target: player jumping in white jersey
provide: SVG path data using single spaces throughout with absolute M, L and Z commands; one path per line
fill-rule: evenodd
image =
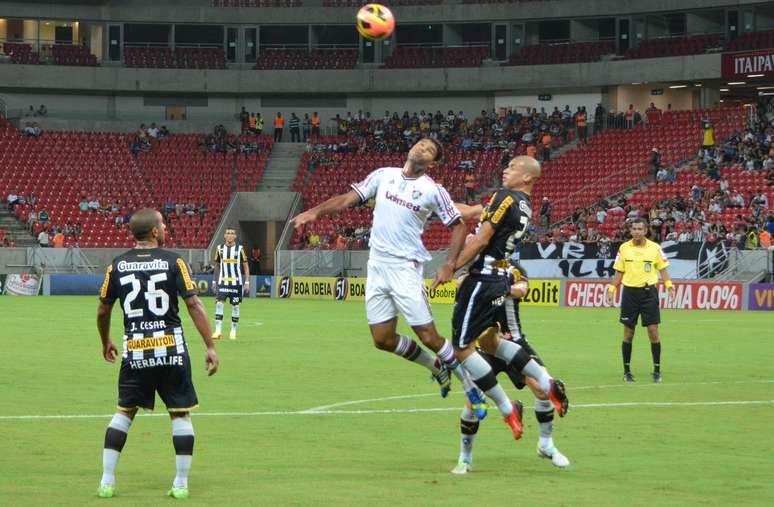
M 443 146 L 431 138 L 423 138 L 413 146 L 403 167 L 383 167 L 372 172 L 360 183 L 352 184 L 352 191 L 331 198 L 321 204 L 298 215 L 291 220 L 298 229 L 326 214 L 331 214 L 374 198 L 376 202 L 369 244 L 370 248 L 366 285 L 366 314 L 375 346 L 379 349 L 394 353 L 429 369 L 441 387 L 441 394 L 444 398 L 450 390 L 450 370 L 462 380 L 466 393 L 481 417 L 486 415 L 485 407 L 475 388 L 455 358 L 452 345 L 439 335 L 434 323 L 423 280 L 423 263 L 432 259 L 422 243 L 421 235 L 427 220 L 434 212 L 452 232 L 452 238 L 446 263 L 439 268 L 433 283 L 433 287 L 451 280 L 456 262 L 465 240 L 467 228 L 446 190 L 425 173 L 443 159 Z M 402 314 L 424 345 L 438 354 L 436 359 L 408 336 L 396 334 L 398 312 Z

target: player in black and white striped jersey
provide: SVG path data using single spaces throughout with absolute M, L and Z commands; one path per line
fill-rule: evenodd
M 215 330 L 212 339 L 222 339 L 222 323 L 224 312 L 225 300 L 228 299 L 232 307 L 232 320 L 229 338 L 235 340 L 236 336 L 240 314 L 240 304 L 242 300 L 243 291 L 249 290 L 249 280 L 250 276 L 248 260 L 244 247 L 236 243 L 236 229 L 229 227 L 224 234 L 224 244 L 217 245 L 213 259 L 214 265 L 212 288 L 216 296 Z

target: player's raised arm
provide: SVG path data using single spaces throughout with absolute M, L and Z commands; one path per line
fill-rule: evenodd
M 335 214 L 341 210 L 355 205 L 361 202 L 361 197 L 353 190 L 346 193 L 335 196 L 312 208 L 297 215 L 291 219 L 291 223 L 293 223 L 296 229 L 300 228 L 307 223 L 313 222 L 322 215 L 329 214 Z
M 482 204 L 473 205 L 473 206 L 461 203 L 455 203 L 456 208 L 459 210 L 462 216 L 463 220 L 468 220 L 475 219 L 479 218 L 484 209 Z
M 310 222 L 314 221 L 322 215 L 336 213 L 341 210 L 366 201 L 376 195 L 381 178 L 384 173 L 384 169 L 378 169 L 370 173 L 363 181 L 351 185 L 352 190 L 346 193 L 335 196 L 316 206 L 292 218 L 291 221 L 297 229 Z

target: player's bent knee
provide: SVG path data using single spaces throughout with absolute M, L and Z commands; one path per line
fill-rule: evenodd
M 133 420 L 136 415 L 138 411 L 138 408 L 134 407 L 136 408 L 118 408 L 117 411 L 118 412 L 130 419 Z
M 499 335 L 499 327 L 490 327 L 480 334 L 478 338 L 478 342 L 480 347 L 491 354 L 495 355 L 494 354 L 497 348 L 498 339 Z
M 530 377 L 525 377 L 525 382 L 529 387 L 536 399 L 541 400 L 549 400 L 549 395 L 542 390 L 541 390 L 537 381 Z

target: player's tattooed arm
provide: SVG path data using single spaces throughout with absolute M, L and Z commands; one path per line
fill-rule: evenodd
M 110 339 L 109 335 L 110 331 L 111 318 L 113 303 L 109 304 L 100 302 L 97 312 L 97 326 L 102 344 L 102 354 L 104 359 L 109 362 L 114 363 L 117 356 L 117 349 Z
M 354 191 L 349 192 L 332 197 L 319 205 L 297 215 L 291 219 L 291 223 L 298 229 L 307 223 L 312 222 L 323 215 L 330 214 L 334 214 L 344 209 L 360 203 L 362 198 Z

